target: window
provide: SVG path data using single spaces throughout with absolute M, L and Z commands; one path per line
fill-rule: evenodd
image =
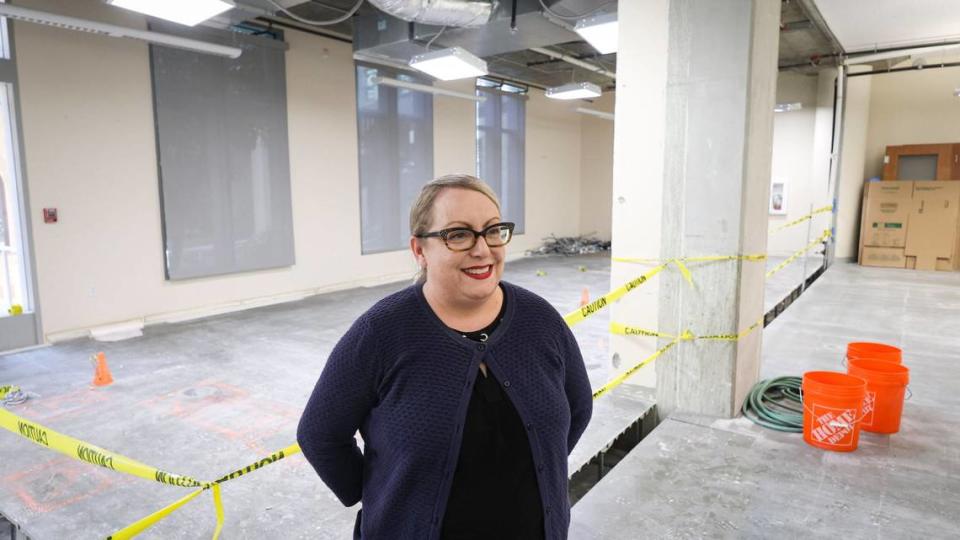
M 358 126 L 362 253 L 367 254 L 406 249 L 409 239 L 409 209 L 423 185 L 433 178 L 433 104 L 431 94 L 380 84 L 375 80 L 379 77 L 420 84 L 430 84 L 425 79 L 393 69 L 358 64 L 356 68 L 357 82 L 357 112 Z
M 500 199 L 503 219 L 516 222 L 516 233 L 523 233 L 525 223 L 524 198 L 525 140 L 525 89 L 504 83 L 499 83 L 485 79 L 478 79 L 477 95 L 483 99 L 477 103 L 477 175 L 492 187 Z
M 244 48 L 243 54 L 237 60 L 161 46 L 150 46 L 161 188 L 162 218 L 167 278 L 174 280 L 282 267 L 294 264 L 294 252 L 286 100 L 285 43 L 270 38 L 204 28 L 180 29 L 177 24 L 150 23 L 157 30 Z
M 14 43 L 8 27 L 10 21 L 0 16 L 0 351 L 12 350 L 32 346 L 43 342 L 35 294 L 35 282 L 28 213 L 29 205 L 23 168 L 23 149 L 20 143 L 22 138 L 18 120 L 18 85 Z

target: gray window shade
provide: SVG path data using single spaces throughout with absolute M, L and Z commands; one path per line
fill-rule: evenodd
M 270 39 L 208 29 L 184 30 L 178 26 L 153 23 L 152 29 L 244 48 L 238 60 L 156 46 L 150 47 L 161 188 L 162 214 L 167 278 L 175 280 L 293 265 L 294 253 L 287 128 L 284 44 Z
M 427 93 L 381 85 L 374 82 L 375 77 L 385 77 L 423 84 L 430 84 L 427 80 L 394 70 L 357 64 L 357 107 L 359 154 L 362 254 L 406 249 L 409 241 L 409 209 L 423 185 L 433 178 L 433 117 L 432 96 Z
M 501 212 L 504 220 L 516 222 L 516 233 L 523 233 L 525 220 L 524 192 L 525 146 L 525 96 L 501 92 L 494 89 L 484 88 L 477 88 L 477 95 L 486 98 L 477 103 L 477 174 L 494 189 L 501 201 Z

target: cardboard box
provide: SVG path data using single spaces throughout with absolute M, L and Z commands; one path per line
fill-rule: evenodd
M 906 260 L 904 248 L 868 247 L 863 247 L 861 251 L 860 264 L 864 266 L 868 266 L 898 268 L 906 268 Z
M 861 239 L 861 246 L 903 248 L 906 244 L 907 233 L 912 204 L 911 202 L 914 185 L 914 181 L 889 181 L 885 182 L 869 182 L 864 185 L 864 203 Z
M 905 245 L 906 267 L 919 270 L 935 270 L 948 271 L 960 268 L 960 250 L 958 228 L 960 224 L 960 182 L 926 181 L 914 181 L 913 199 Z

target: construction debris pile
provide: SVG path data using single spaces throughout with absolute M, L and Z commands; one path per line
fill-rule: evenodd
M 610 250 L 611 246 L 611 241 L 602 241 L 591 235 L 572 237 L 557 237 L 553 235 L 544 239 L 544 244 L 535 249 L 527 250 L 527 255 L 579 255 L 584 254 L 597 253 Z

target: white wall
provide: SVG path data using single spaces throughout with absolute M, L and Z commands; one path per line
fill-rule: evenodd
M 84 335 L 87 328 L 130 320 L 152 322 L 174 320 L 300 297 L 320 291 L 411 277 L 414 267 L 406 251 L 361 256 L 354 76 L 350 44 L 287 30 L 287 97 L 296 264 L 289 268 L 175 282 L 163 280 L 162 244 L 148 51 L 146 44 L 18 22 L 15 26 L 27 176 L 30 190 L 41 314 L 45 336 L 52 340 Z M 580 115 L 533 90 L 527 111 L 526 233 L 510 244 L 510 256 L 517 256 L 549 234 L 571 235 L 580 233 Z M 435 173 L 474 172 L 474 103 L 446 97 L 435 98 Z M 25 6 L 129 26 L 144 27 L 143 19 L 95 0 L 65 3 L 51 0 L 21 1 Z M 58 207 L 60 223 L 42 224 L 41 208 Z
M 768 220 L 771 231 L 809 212 L 811 204 L 821 204 L 813 199 L 812 182 L 815 121 L 817 106 L 817 77 L 791 72 L 779 72 L 777 84 L 777 103 L 802 103 L 802 110 L 776 113 L 774 117 L 774 131 L 771 175 L 772 179 L 786 181 L 786 215 L 771 215 Z M 796 226 L 769 235 L 767 252 L 771 255 L 788 255 L 806 244 L 807 226 Z
M 596 237 L 603 240 L 610 240 L 612 220 L 612 196 L 614 125 L 613 121 L 592 116 L 584 115 L 581 120 L 581 192 L 580 196 L 581 204 L 580 229 L 583 234 L 595 233 Z M 610 91 L 590 104 L 576 104 L 585 108 L 614 113 L 615 94 Z
M 847 79 L 845 95 L 845 108 L 843 122 L 843 138 L 841 152 L 840 180 L 838 192 L 838 208 L 835 257 L 839 259 L 856 259 L 858 251 L 860 211 L 864 170 L 868 126 L 871 120 L 870 114 L 871 88 L 873 76 L 862 76 Z

